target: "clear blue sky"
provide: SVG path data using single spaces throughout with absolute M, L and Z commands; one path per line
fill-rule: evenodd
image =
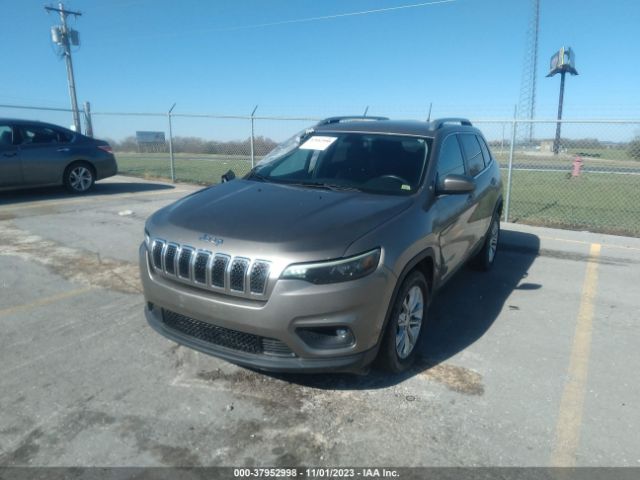
M 112 0 L 67 0 L 65 7 L 82 11 L 84 16 L 70 23 L 80 31 L 82 44 L 74 56 L 79 101 L 90 100 L 95 111 L 163 111 L 177 101 L 176 111 L 248 114 L 257 103 L 261 114 L 319 116 L 362 111 L 369 104 L 371 114 L 413 117 L 425 115 L 431 101 L 436 115 L 465 114 L 471 117 L 509 117 L 518 99 L 530 4 L 529 0 L 460 0 L 445 4 L 325 20 L 241 29 L 235 27 L 412 4 L 421 0 L 238 0 L 214 1 Z M 541 0 L 540 50 L 537 110 L 541 116 L 552 117 L 556 111 L 559 78 L 545 79 L 551 54 L 564 44 L 575 48 L 579 76 L 568 80 L 564 117 L 640 118 L 640 0 Z M 64 63 L 54 55 L 48 29 L 59 21 L 56 15 L 46 13 L 40 0 L 0 1 L 3 45 L 1 103 L 69 107 Z M 108 136 L 122 137 L 128 128 L 111 123 Z M 0 109 L 0 115 L 18 114 Z

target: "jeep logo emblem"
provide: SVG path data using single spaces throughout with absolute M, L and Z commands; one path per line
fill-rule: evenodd
M 216 237 L 206 233 L 199 237 L 199 240 L 214 244 L 216 246 L 220 246 L 224 241 L 222 238 Z

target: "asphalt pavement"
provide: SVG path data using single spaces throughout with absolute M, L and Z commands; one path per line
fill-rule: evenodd
M 145 218 L 159 208 L 200 187 L 152 182 L 119 176 L 97 184 L 94 192 L 84 197 L 69 196 L 61 189 L 42 189 L 0 193 L 0 407 L 0 466 L 207 466 L 376 465 L 399 466 L 640 466 L 640 389 L 638 385 L 640 330 L 640 239 L 505 224 L 494 271 L 484 274 L 463 268 L 440 293 L 431 310 L 417 367 L 405 375 L 278 375 L 254 372 L 181 347 L 155 333 L 145 322 L 136 258 Z

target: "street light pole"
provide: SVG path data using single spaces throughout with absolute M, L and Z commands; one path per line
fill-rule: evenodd
M 559 153 L 561 145 L 561 124 L 563 109 L 565 82 L 566 73 L 573 75 L 578 75 L 575 65 L 575 55 L 571 48 L 563 47 L 551 57 L 550 66 L 550 71 L 547 77 L 551 77 L 559 73 L 561 74 L 560 90 L 556 129 L 556 132 L 553 145 L 553 154 L 556 155 Z
M 566 72 L 562 70 L 561 76 L 558 111 L 557 116 L 556 132 L 553 147 L 553 151 L 554 155 L 558 154 L 560 149 L 561 135 L 561 125 L 563 106 L 564 94 L 565 82 L 565 78 Z

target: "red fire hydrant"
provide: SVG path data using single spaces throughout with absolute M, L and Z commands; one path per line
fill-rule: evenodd
M 573 161 L 573 168 L 571 176 L 576 177 L 580 176 L 581 170 L 582 167 L 584 162 L 580 156 L 576 156 Z

